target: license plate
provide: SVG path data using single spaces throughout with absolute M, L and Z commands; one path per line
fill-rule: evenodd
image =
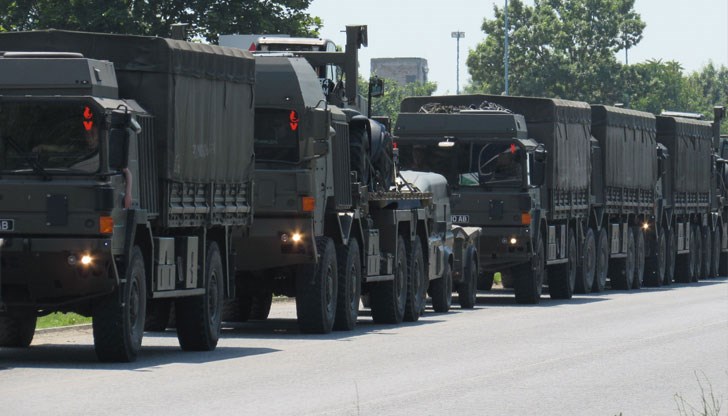
M 452 215 L 451 218 L 451 222 L 454 223 L 468 223 L 470 222 L 469 217 L 469 215 Z
M 0 232 L 3 231 L 14 231 L 14 220 L 12 219 L 0 219 Z

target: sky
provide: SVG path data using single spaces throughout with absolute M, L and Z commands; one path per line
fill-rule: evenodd
M 467 53 L 486 37 L 480 28 L 484 18 L 493 19 L 493 4 L 503 7 L 505 1 L 479 0 L 313 0 L 308 11 L 311 15 L 320 17 L 325 25 L 320 32 L 322 37 L 331 39 L 342 47 L 346 43 L 344 29 L 347 24 L 368 24 L 368 46 L 360 50 L 360 73 L 367 78 L 369 74 L 371 58 L 418 57 L 427 59 L 429 68 L 429 80 L 438 83 L 437 94 L 452 94 L 456 93 L 457 43 L 450 33 L 457 31 L 465 32 L 465 37 L 460 40 L 460 90 L 469 82 L 466 63 Z M 629 63 L 633 64 L 651 59 L 674 60 L 681 63 L 686 72 L 698 70 L 711 61 L 717 65 L 728 65 L 728 0 L 636 0 L 635 9 L 646 24 L 641 42 L 629 50 Z M 617 55 L 619 61 L 624 63 L 624 50 Z M 525 0 L 528 5 L 534 2 Z

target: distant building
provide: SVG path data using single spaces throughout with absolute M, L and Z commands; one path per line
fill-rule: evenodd
M 424 83 L 428 81 L 428 67 L 427 60 L 423 58 L 408 57 L 406 58 L 375 58 L 371 59 L 371 73 L 380 77 L 397 81 L 401 86 L 409 83 Z

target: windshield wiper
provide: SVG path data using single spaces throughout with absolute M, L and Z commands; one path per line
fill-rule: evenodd
M 17 153 L 23 157 L 37 175 L 41 176 L 43 180 L 50 180 L 51 176 L 42 166 L 34 156 L 27 153 L 21 147 L 13 138 L 9 136 L 4 136 L 3 140 L 11 145 L 11 146 Z

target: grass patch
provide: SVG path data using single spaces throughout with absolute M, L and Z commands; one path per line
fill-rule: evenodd
M 91 319 L 74 313 L 54 313 L 38 318 L 37 322 L 36 329 L 59 327 L 91 323 Z

